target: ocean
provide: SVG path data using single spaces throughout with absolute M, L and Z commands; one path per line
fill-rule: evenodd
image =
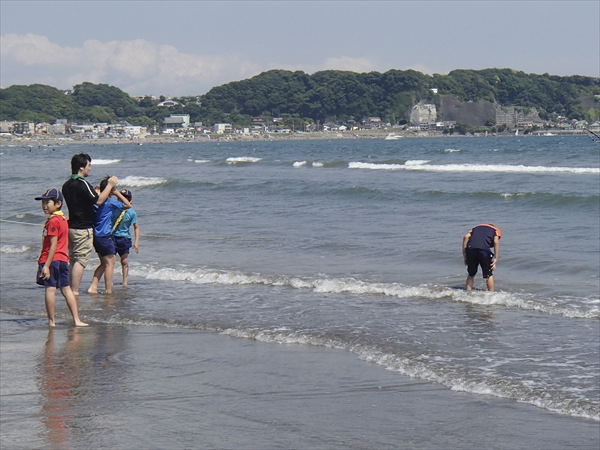
M 17 430 L 10 433 L 9 404 L 12 408 L 25 398 L 17 395 L 24 388 L 31 397 L 30 412 L 23 413 L 37 430 L 24 441 L 35 447 L 90 444 L 116 445 L 80 424 L 69 434 L 69 420 L 76 420 L 86 408 L 76 402 L 60 410 L 65 435 L 49 440 L 48 418 L 52 408 L 43 392 L 54 391 L 39 380 L 64 373 L 48 362 L 48 348 L 61 341 L 63 355 L 81 337 L 82 366 L 61 359 L 65 371 L 88 371 L 101 381 L 89 389 L 110 399 L 148 394 L 131 378 L 132 367 L 147 376 L 153 372 L 187 391 L 201 371 L 193 355 L 194 339 L 237 346 L 234 354 L 251 367 L 257 344 L 264 378 L 283 385 L 289 380 L 307 403 L 306 395 L 318 397 L 319 386 L 294 377 L 307 367 L 306 355 L 321 355 L 316 368 L 332 387 L 345 384 L 349 364 L 357 373 L 385 377 L 386 383 L 426 386 L 448 401 L 499 402 L 520 414 L 548 418 L 572 433 L 566 432 L 566 442 L 597 447 L 600 416 L 600 147 L 586 137 L 550 137 L 424 138 L 389 141 L 383 139 L 258 140 L 246 141 L 0 146 L 0 245 L 2 354 L 2 434 L 4 443 L 11 446 L 23 438 Z M 114 295 L 81 295 L 78 303 L 82 320 L 90 321 L 92 331 L 69 328 L 70 314 L 60 296 L 57 299 L 58 330 L 47 332 L 42 290 L 33 283 L 45 216 L 34 198 L 48 188 L 59 187 L 69 175 L 71 155 L 84 151 L 92 156 L 92 172 L 88 179 L 96 185 L 104 175 L 118 175 L 119 187 L 131 189 L 141 231 L 140 253 L 130 255 L 130 287 L 122 288 L 118 262 Z M 314 420 L 312 440 L 289 424 L 289 439 L 265 441 L 270 434 L 264 431 L 277 422 L 279 415 L 243 432 L 229 429 L 229 440 L 175 440 L 175 447 L 257 448 L 273 442 L 273 448 L 473 448 L 474 442 L 486 443 L 487 448 L 519 448 L 525 441 L 498 433 L 493 443 L 465 428 L 462 442 L 433 433 L 437 426 L 431 417 L 440 406 L 432 406 L 420 423 L 424 431 L 402 444 L 384 434 L 399 432 L 390 421 L 390 411 L 370 416 L 365 428 L 364 416 L 348 419 L 335 431 L 342 437 L 332 442 L 326 419 Z M 495 277 L 496 292 L 487 292 L 479 271 L 473 292 L 464 291 L 466 272 L 461 253 L 462 236 L 479 223 L 492 223 L 503 231 Z M 185 436 L 185 424 L 209 416 L 217 429 L 226 429 L 232 417 L 243 422 L 272 408 L 281 415 L 292 414 L 283 404 L 265 402 L 260 413 L 237 410 L 235 401 L 218 407 L 222 416 L 211 416 L 210 408 L 200 414 L 190 396 L 176 401 L 187 413 L 153 407 L 150 413 L 136 402 L 136 417 L 151 414 L 157 424 L 169 420 Z M 221 374 L 244 392 L 245 383 L 260 385 L 260 378 L 227 359 L 237 370 Z M 340 414 L 334 396 L 318 407 L 324 418 Z M 27 390 L 9 375 L 6 363 L 30 377 Z M 152 425 L 128 422 L 138 438 L 152 434 Z M 27 332 L 30 362 L 14 355 Z M 143 357 L 119 358 L 134 340 Z M 103 403 L 103 410 L 85 410 L 86 417 L 107 414 L 116 406 Z M 144 332 L 160 350 L 160 358 L 142 344 Z M 88 287 L 97 258 L 85 269 L 82 291 Z M 361 439 L 344 441 L 359 426 Z M 117 426 L 118 413 L 101 427 Z M 167 372 L 179 364 L 185 377 Z M 156 361 L 168 357 L 168 368 Z M 160 439 L 147 440 L 161 449 Z

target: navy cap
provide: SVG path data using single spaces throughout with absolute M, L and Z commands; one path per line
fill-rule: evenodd
M 41 196 L 35 198 L 35 200 L 39 200 L 50 199 L 57 200 L 63 202 L 63 196 L 60 190 L 54 188 L 46 190 Z
M 119 192 L 129 201 L 131 201 L 132 197 L 131 191 L 130 191 L 126 189 L 123 189 Z

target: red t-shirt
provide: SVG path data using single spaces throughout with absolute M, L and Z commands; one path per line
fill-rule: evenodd
M 37 264 L 42 264 L 46 263 L 51 244 L 51 236 L 57 236 L 57 248 L 54 256 L 53 261 L 60 261 L 69 262 L 68 249 L 68 223 L 64 216 L 56 215 L 49 218 L 44 228 L 43 237 L 42 250 Z

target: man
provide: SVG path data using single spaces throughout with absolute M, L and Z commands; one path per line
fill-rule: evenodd
M 71 158 L 71 176 L 63 185 L 62 192 L 69 211 L 69 233 L 70 285 L 74 294 L 79 296 L 79 287 L 93 247 L 93 230 L 95 219 L 95 212 L 94 205 L 102 205 L 106 200 L 118 182 L 118 178 L 114 176 L 109 179 L 107 187 L 99 195 L 95 190 L 84 178 L 90 175 L 92 158 L 88 154 L 80 153 Z
M 493 271 L 496 267 L 499 253 L 499 241 L 501 237 L 500 229 L 491 224 L 481 224 L 470 230 L 463 238 L 462 250 L 464 263 L 467 267 L 468 272 L 468 276 L 466 280 L 466 291 L 472 290 L 475 276 L 480 265 L 485 280 L 488 291 L 494 291 Z M 490 251 L 493 246 L 494 251 Z

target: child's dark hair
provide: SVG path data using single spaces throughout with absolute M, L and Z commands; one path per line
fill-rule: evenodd
M 106 175 L 101 181 L 99 186 L 100 188 L 100 192 L 103 192 L 106 187 L 107 187 L 109 178 L 110 178 L 110 175 Z

